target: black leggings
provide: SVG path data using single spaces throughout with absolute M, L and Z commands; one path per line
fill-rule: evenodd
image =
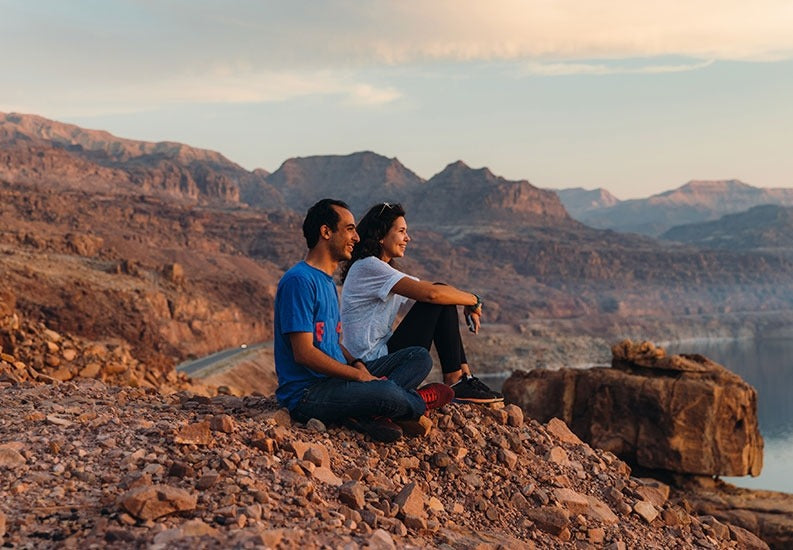
M 434 341 L 440 361 L 443 374 L 459 371 L 462 364 L 467 362 L 460 334 L 457 306 L 453 305 L 441 305 L 417 301 L 397 327 L 387 344 L 389 353 L 411 346 L 421 346 L 429 351 Z

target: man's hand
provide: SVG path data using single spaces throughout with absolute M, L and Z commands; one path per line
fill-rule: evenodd
M 366 368 L 365 364 L 362 362 L 357 362 L 352 366 L 359 371 L 360 375 L 358 381 L 362 382 L 366 382 L 375 380 L 379 380 L 379 378 L 372 375 Z

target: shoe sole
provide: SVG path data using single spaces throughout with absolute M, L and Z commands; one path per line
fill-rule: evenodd
M 455 397 L 452 402 L 461 403 L 469 403 L 484 404 L 499 403 L 504 401 L 504 398 L 459 398 Z
M 375 441 L 386 443 L 392 443 L 398 441 L 403 435 L 401 431 L 384 431 L 376 432 L 373 430 L 367 430 L 360 424 L 353 419 L 346 419 L 343 424 L 348 428 L 363 434 L 368 435 Z

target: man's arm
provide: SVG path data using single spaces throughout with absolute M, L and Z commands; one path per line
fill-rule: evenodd
M 379 379 L 363 368 L 356 368 L 337 361 L 314 346 L 312 333 L 305 332 L 288 333 L 295 361 L 319 373 L 332 377 L 364 382 Z

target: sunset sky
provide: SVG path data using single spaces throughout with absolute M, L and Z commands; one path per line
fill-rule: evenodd
M 623 199 L 651 195 L 697 179 L 735 178 L 760 187 L 793 187 L 793 3 L 789 0 L 696 0 L 657 2 L 570 0 L 232 1 L 0 0 L 0 112 L 31 113 L 133 139 L 181 142 L 218 151 L 248 169 L 260 167 L 273 171 L 289 157 L 370 150 L 398 160 L 426 179 L 458 159 L 476 168 L 485 166 L 508 179 L 527 179 L 540 188 L 604 187 Z

